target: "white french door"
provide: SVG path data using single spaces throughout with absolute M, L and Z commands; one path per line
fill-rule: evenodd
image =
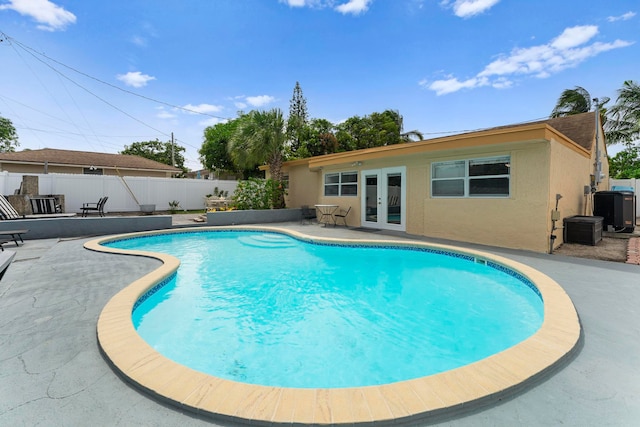
M 406 227 L 406 167 L 396 167 L 361 171 L 362 197 L 361 222 L 363 227 L 367 227 L 405 231 Z

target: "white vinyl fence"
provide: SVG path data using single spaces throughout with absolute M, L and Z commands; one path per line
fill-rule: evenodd
M 182 210 L 190 210 L 205 209 L 205 195 L 213 194 L 216 187 L 220 190 L 228 191 L 230 197 L 234 193 L 238 181 L 139 177 L 128 177 L 69 174 L 28 174 L 39 178 L 39 195 L 60 194 L 65 196 L 65 212 L 80 212 L 83 203 L 96 203 L 102 196 L 108 196 L 108 200 L 105 206 L 105 212 L 131 212 L 140 210 L 139 205 L 144 204 L 156 204 L 156 210 L 162 211 L 169 210 L 169 202 L 178 201 Z M 18 173 L 0 172 L 0 189 L 3 195 L 12 195 L 19 189 L 24 174 Z
M 610 189 L 613 189 L 614 186 L 632 187 L 635 195 L 636 195 L 636 215 L 640 215 L 640 196 L 639 192 L 640 190 L 640 179 L 610 179 Z

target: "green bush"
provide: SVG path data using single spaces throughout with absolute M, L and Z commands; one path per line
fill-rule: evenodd
M 257 209 L 269 209 L 274 208 L 277 200 L 285 191 L 281 183 L 271 180 L 267 180 L 255 178 L 250 178 L 247 180 L 239 182 L 233 197 L 235 207 L 240 210 Z

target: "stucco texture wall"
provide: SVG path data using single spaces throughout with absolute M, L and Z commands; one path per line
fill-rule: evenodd
M 555 197 L 557 193 L 563 196 L 558 203 L 558 209 L 561 214 L 561 218 L 570 217 L 576 215 L 591 215 L 591 211 L 590 192 L 585 196 L 585 186 L 590 187 L 590 174 L 593 173 L 591 166 L 592 161 L 590 157 L 577 154 L 572 149 L 553 140 L 551 143 L 551 167 L 550 171 L 551 183 L 549 194 L 549 202 L 551 209 L 555 209 Z
M 289 175 L 289 185 L 285 199 L 287 208 L 298 208 L 304 205 L 312 206 L 318 203 L 319 197 L 318 189 L 319 189 L 318 183 L 322 178 L 320 172 L 316 172 L 310 171 L 307 164 L 301 164 L 284 169 L 284 173 Z
M 519 249 L 524 249 L 545 252 L 548 245 L 548 237 L 546 223 L 547 218 L 549 178 L 548 143 L 537 143 L 522 146 L 508 151 L 482 154 L 484 156 L 511 155 L 511 195 L 507 198 L 437 198 L 431 197 L 428 177 L 432 162 L 474 158 L 478 154 L 429 159 L 425 172 L 411 168 L 410 175 L 414 178 L 410 182 L 409 191 L 413 198 L 419 198 L 419 189 L 412 187 L 419 184 L 415 179 L 424 179 L 424 190 L 421 207 L 418 200 L 410 200 L 411 205 L 416 204 L 409 209 L 408 232 L 432 237 Z
M 361 171 L 366 168 L 353 166 L 343 165 L 341 166 L 331 167 L 325 168 L 317 172 L 317 179 L 316 190 L 319 197 L 315 203 L 326 204 L 332 204 L 337 205 L 340 209 L 345 210 L 351 209 L 346 219 L 347 224 L 353 227 L 361 225 L 361 197 L 363 185 L 361 181 Z M 329 173 L 338 173 L 341 172 L 356 172 L 358 175 L 358 192 L 357 196 L 324 196 L 324 174 Z
M 551 142 L 551 168 L 550 172 L 551 180 L 549 195 L 550 211 L 555 208 L 555 197 L 557 193 L 563 196 L 558 203 L 558 208 L 561 220 L 555 225 L 560 229 L 556 232 L 557 238 L 554 248 L 562 244 L 562 235 L 563 219 L 576 215 L 592 216 L 593 212 L 593 191 L 607 190 L 609 186 L 609 169 L 604 138 L 601 131 L 598 139 L 599 149 L 594 149 L 589 153 L 581 153 L 573 147 L 561 143 L 553 138 Z M 598 154 L 600 156 L 602 176 L 592 191 L 591 175 L 596 175 L 596 162 Z

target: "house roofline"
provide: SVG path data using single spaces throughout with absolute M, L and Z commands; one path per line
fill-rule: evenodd
M 546 123 L 541 122 L 533 124 L 488 130 L 437 138 L 423 141 L 405 143 L 359 150 L 331 154 L 307 159 L 310 169 L 317 169 L 326 166 L 357 161 L 362 161 L 381 158 L 412 155 L 418 153 L 442 151 L 465 148 L 496 145 L 518 142 L 545 141 L 555 140 L 579 154 L 589 158 L 590 152 Z M 286 162 L 286 166 L 294 166 L 294 164 Z
M 591 151 L 571 139 L 544 121 L 527 124 L 494 128 L 419 141 L 336 153 L 288 161 L 283 163 L 284 168 L 308 164 L 310 170 L 318 170 L 322 167 L 346 163 L 392 157 L 406 156 L 421 153 L 442 151 L 483 146 L 499 145 L 509 143 L 556 141 L 562 145 L 587 158 L 591 157 Z M 269 165 L 262 165 L 259 169 L 263 171 L 269 171 Z
M 100 168 L 107 169 L 131 170 L 159 172 L 167 173 L 182 172 L 182 170 L 177 168 L 156 169 L 137 167 L 93 164 L 93 166 Z M 44 166 L 45 162 L 39 161 L 10 160 L 0 159 L 0 164 L 12 164 L 35 165 L 40 165 Z M 67 163 L 51 162 L 47 161 L 47 165 L 49 166 L 77 168 L 85 168 L 91 166 L 86 164 Z

